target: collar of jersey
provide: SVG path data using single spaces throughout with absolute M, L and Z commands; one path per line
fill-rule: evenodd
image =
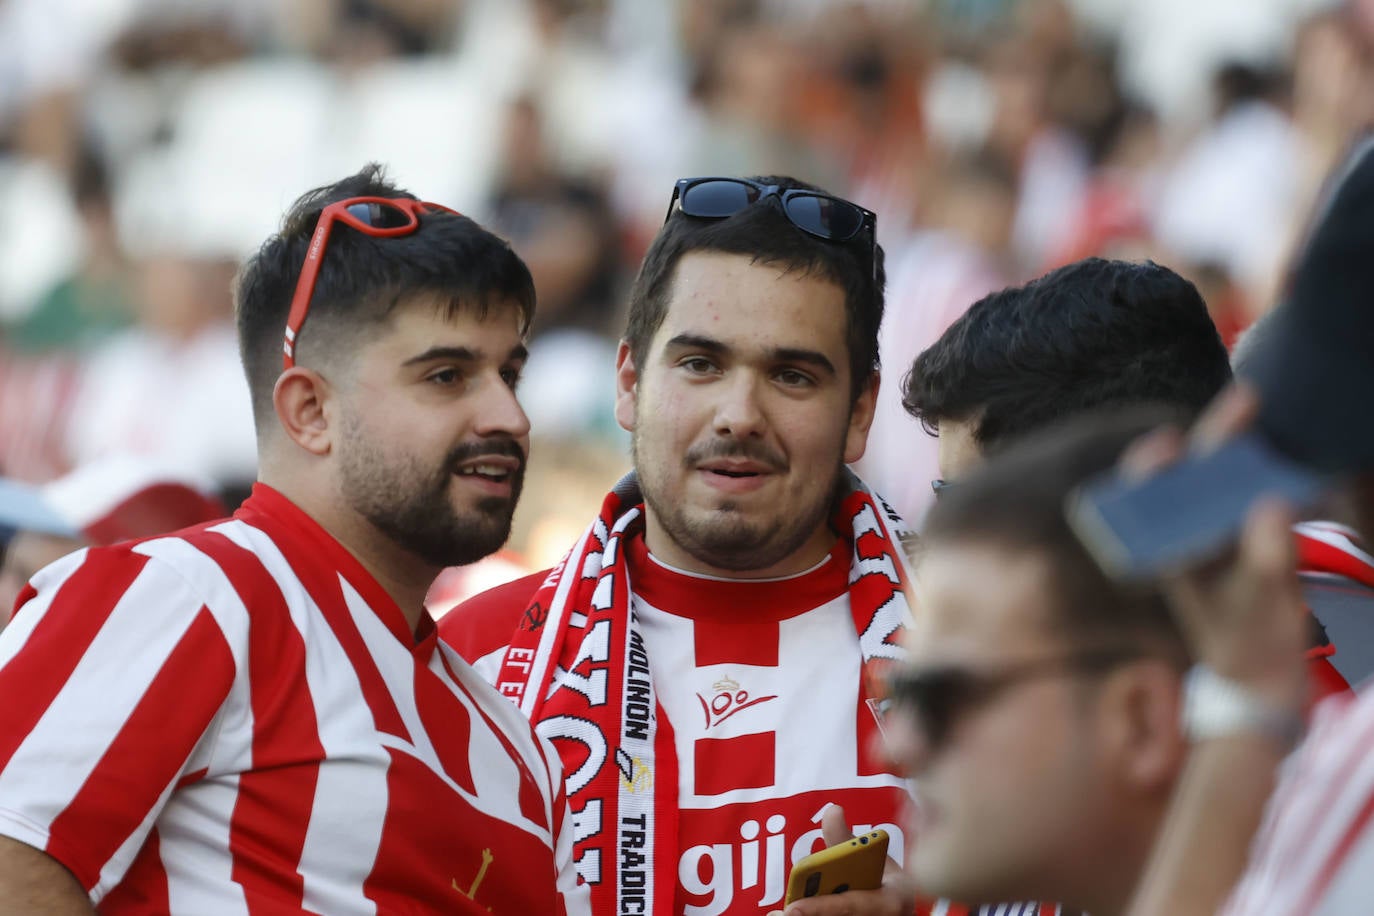
M 728 623 L 733 620 L 767 621 L 792 618 L 842 596 L 848 586 L 849 543 L 840 537 L 827 556 L 814 567 L 797 575 L 776 579 L 729 579 L 693 573 L 670 567 L 651 556 L 641 534 L 629 539 L 627 554 L 632 589 L 635 595 L 659 610 L 689 618 L 714 618 Z
M 254 483 L 251 495 L 234 515 L 247 523 L 256 525 L 254 516 L 264 517 L 274 523 L 273 527 L 284 528 L 294 536 L 290 541 L 278 544 L 294 570 L 303 564 L 328 567 L 344 577 L 398 640 L 418 654 L 428 654 L 437 642 L 436 628 L 428 613 L 422 613 L 415 633 L 410 633 L 404 614 L 389 594 L 351 553 L 317 522 L 287 497 L 266 484 Z

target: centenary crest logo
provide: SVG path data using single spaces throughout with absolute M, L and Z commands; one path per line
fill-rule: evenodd
M 705 719 L 705 726 L 708 731 L 732 716 L 748 708 L 778 698 L 774 695 L 751 698 L 748 692 L 735 680 L 727 674 L 723 678 L 715 682 L 712 686 L 714 693 L 709 699 L 701 693 L 696 694 L 701 705 Z

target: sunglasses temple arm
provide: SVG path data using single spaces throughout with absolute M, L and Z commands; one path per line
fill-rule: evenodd
M 319 271 L 326 242 L 333 220 L 321 220 L 312 236 L 300 277 L 297 282 L 287 320 L 283 342 L 283 369 L 291 369 L 295 363 L 294 353 L 295 341 L 308 311 Z
M 679 199 L 680 193 L 679 189 L 675 187 L 666 213 L 664 222 L 666 223 L 671 217 Z

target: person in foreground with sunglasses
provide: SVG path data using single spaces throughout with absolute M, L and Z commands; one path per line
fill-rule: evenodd
M 75 553 L 35 574 L 0 642 L 0 907 L 24 913 L 229 913 L 586 913 L 588 902 L 572 868 L 570 826 L 556 758 L 520 715 L 441 642 L 422 608 L 426 587 L 443 566 L 472 562 L 498 548 L 507 537 L 525 463 L 528 423 L 515 395 L 535 295 L 529 271 L 504 242 L 450 209 L 414 200 L 371 168 L 302 197 L 239 274 L 235 291 L 241 350 L 255 411 L 261 471 L 252 495 L 232 517 L 168 535 Z
M 805 855 L 847 835 L 837 802 L 858 832 L 884 827 L 900 857 L 907 786 L 882 758 L 876 739 L 877 671 L 900 655 L 899 638 L 909 620 L 902 520 L 844 467 L 863 453 L 878 384 L 877 335 L 883 308 L 883 268 L 871 212 L 792 178 L 685 178 L 674 190 L 665 224 L 650 247 L 634 287 L 617 363 L 616 418 L 633 436 L 634 473 L 608 495 L 601 513 L 558 567 L 478 596 L 445 616 L 440 632 L 528 714 L 563 757 L 577 834 L 576 859 L 599 913 L 754 915 L 780 906 L 791 865 Z M 877 912 L 912 914 L 913 902 L 895 891 L 852 894 Z
M 922 890 L 962 900 L 1058 900 L 1062 906 L 1041 905 L 1039 914 L 1082 910 L 1097 916 L 1121 914 L 1146 861 L 1186 756 L 1187 743 L 1179 723 L 1188 652 L 1159 591 L 1119 588 L 1098 569 L 1065 522 L 1062 505 L 1072 489 L 1096 473 L 1109 470 L 1133 439 L 1173 416 L 1169 411 L 1139 408 L 1111 414 L 1089 413 L 1033 436 L 966 476 L 931 508 L 920 547 L 916 578 L 917 617 L 908 639 L 911 659 L 892 676 L 884 729 L 890 752 L 912 777 L 916 799 L 915 836 L 907 858 L 909 876 Z M 1036 914 L 1036 906 L 1023 904 L 1018 913 Z

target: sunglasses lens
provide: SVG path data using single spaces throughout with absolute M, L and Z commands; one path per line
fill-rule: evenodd
M 791 195 L 786 202 L 787 212 L 794 224 L 817 236 L 830 240 L 843 241 L 853 237 L 862 228 L 864 217 L 862 211 L 854 205 L 832 197 L 804 193 Z
M 346 207 L 348 213 L 356 219 L 374 228 L 395 228 L 410 225 L 413 218 L 409 212 L 393 205 L 375 202 L 359 202 Z
M 690 216 L 702 218 L 725 218 L 743 210 L 759 197 L 758 189 L 739 182 L 727 180 L 709 180 L 692 185 L 682 192 L 680 202 L 682 211 Z

